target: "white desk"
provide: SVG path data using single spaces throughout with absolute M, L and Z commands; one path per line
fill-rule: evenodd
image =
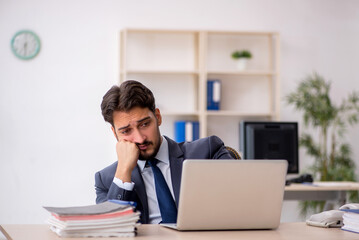
M 292 184 L 285 187 L 284 200 L 308 200 L 323 201 L 321 200 L 329 201 L 324 208 L 326 210 L 330 210 L 333 203 L 337 203 L 339 205 L 344 205 L 347 201 L 347 191 L 359 191 L 359 182 L 314 182 L 312 185 L 308 184 Z
M 359 190 L 359 182 L 315 182 L 311 185 L 307 184 L 292 184 L 285 187 L 284 200 L 336 200 L 345 201 L 347 192 L 352 190 L 357 191 Z
M 359 239 L 359 234 L 344 231 L 337 228 L 333 228 L 329 229 L 325 228 L 320 228 L 308 226 L 304 223 L 282 223 L 277 230 L 253 230 L 231 231 L 195 231 L 181 232 L 174 230 L 165 228 L 158 225 L 142 225 L 138 227 L 138 235 L 133 238 L 120 238 L 127 240 L 156 240 L 161 239 L 168 240 L 172 239 L 179 240 L 187 240 L 191 239 L 202 240 L 220 239 L 221 240 L 234 239 L 239 240 L 243 239 L 260 240 L 341 240 L 350 240 Z M 60 239 L 82 240 L 86 239 L 93 240 L 109 240 L 120 239 L 118 238 L 60 238 L 50 230 L 48 225 L 1 225 L 0 229 L 9 240 L 62 240 Z

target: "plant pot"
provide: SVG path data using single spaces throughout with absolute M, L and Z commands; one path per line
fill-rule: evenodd
M 236 67 L 238 71 L 242 71 L 246 70 L 247 66 L 248 59 L 246 58 L 240 58 L 236 60 Z

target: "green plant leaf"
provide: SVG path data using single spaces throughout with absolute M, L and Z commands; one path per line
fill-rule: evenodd
M 252 58 L 252 55 L 250 51 L 248 50 L 243 50 L 239 51 L 234 51 L 231 55 L 233 59 L 245 58 L 249 59 Z

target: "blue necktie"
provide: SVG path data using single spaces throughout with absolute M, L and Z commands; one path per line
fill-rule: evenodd
M 160 170 L 157 166 L 158 160 L 156 159 L 152 159 L 148 161 L 148 163 L 152 169 L 155 181 L 155 186 L 157 198 L 161 214 L 162 219 L 162 223 L 176 223 L 177 217 L 177 208 L 173 198 L 164 177 Z

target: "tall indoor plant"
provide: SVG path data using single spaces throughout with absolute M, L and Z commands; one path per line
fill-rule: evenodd
M 314 163 L 310 166 L 310 170 L 316 180 L 325 181 L 356 181 L 355 170 L 355 164 L 351 157 L 351 145 L 345 142 L 344 136 L 348 127 L 358 123 L 359 117 L 359 92 L 351 92 L 339 105 L 334 104 L 329 94 L 331 83 L 327 81 L 321 76 L 316 73 L 313 73 L 300 82 L 299 85 L 295 91 L 286 96 L 287 103 L 294 105 L 295 108 L 303 113 L 304 126 L 312 128 L 311 135 L 307 130 L 300 136 L 300 146 L 305 148 L 308 155 L 314 158 Z M 310 201 L 302 202 L 302 214 L 306 214 L 310 209 L 317 212 L 323 210 L 325 202 Z M 354 202 L 358 202 L 358 192 L 350 192 L 350 201 Z

